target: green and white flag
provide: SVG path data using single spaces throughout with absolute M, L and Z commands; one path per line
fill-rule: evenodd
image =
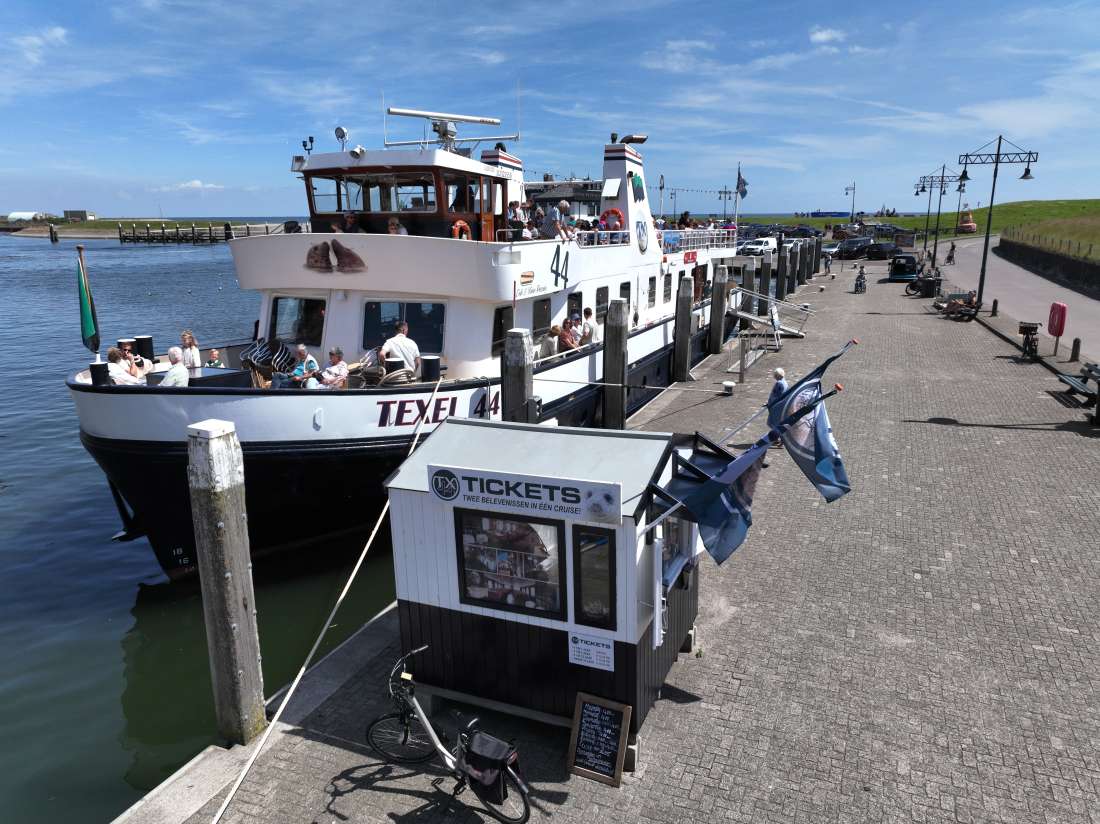
M 85 268 L 82 249 L 78 253 L 78 292 L 80 312 L 81 335 L 84 346 L 99 357 L 100 333 L 94 302 Z

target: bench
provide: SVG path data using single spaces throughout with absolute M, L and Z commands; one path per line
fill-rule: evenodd
M 1071 395 L 1080 394 L 1086 398 L 1086 405 L 1091 405 L 1097 402 L 1098 392 L 1089 388 L 1086 380 L 1062 373 L 1057 375 L 1059 381 L 1065 384 L 1069 387 L 1068 391 Z

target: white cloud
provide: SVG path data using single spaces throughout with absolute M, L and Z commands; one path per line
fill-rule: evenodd
M 507 56 L 501 52 L 493 50 L 477 50 L 466 52 L 469 57 L 488 66 L 493 66 L 498 65 L 506 61 Z
M 843 42 L 847 37 L 846 32 L 837 29 L 815 26 L 810 29 L 809 36 L 810 42 L 816 44 L 824 44 L 834 42 Z
M 24 35 L 12 38 L 11 42 L 21 51 L 23 59 L 30 65 L 38 65 L 42 60 L 44 51 L 49 47 L 64 45 L 67 40 L 67 30 L 59 25 L 43 29 L 36 33 Z
M 191 180 L 179 183 L 157 187 L 151 190 L 158 192 L 195 192 L 216 191 L 225 189 L 223 185 L 212 183 L 205 183 L 198 179 Z

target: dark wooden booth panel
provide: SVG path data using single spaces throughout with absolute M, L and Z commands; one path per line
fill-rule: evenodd
M 630 731 L 637 732 L 651 708 L 683 641 L 694 621 L 698 602 L 697 576 L 692 575 L 687 589 L 677 586 L 669 593 L 669 630 L 662 648 L 653 651 L 651 629 L 647 631 L 640 646 L 616 641 L 614 673 L 568 663 L 568 631 L 400 600 L 398 605 L 403 651 L 425 644 L 430 646 L 409 664 L 417 682 L 570 718 L 578 690 L 634 706 Z

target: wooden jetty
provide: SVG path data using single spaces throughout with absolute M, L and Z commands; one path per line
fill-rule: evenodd
M 135 223 L 131 223 L 128 229 L 120 222 L 118 226 L 119 243 L 172 244 L 213 244 L 237 238 L 258 235 L 281 234 L 286 232 L 286 224 L 282 223 L 247 224 L 235 225 L 226 222 L 220 227 L 211 226 L 199 227 L 192 223 L 189 228 L 176 223 L 170 227 L 162 221 L 157 228 L 146 222 L 142 229 Z

